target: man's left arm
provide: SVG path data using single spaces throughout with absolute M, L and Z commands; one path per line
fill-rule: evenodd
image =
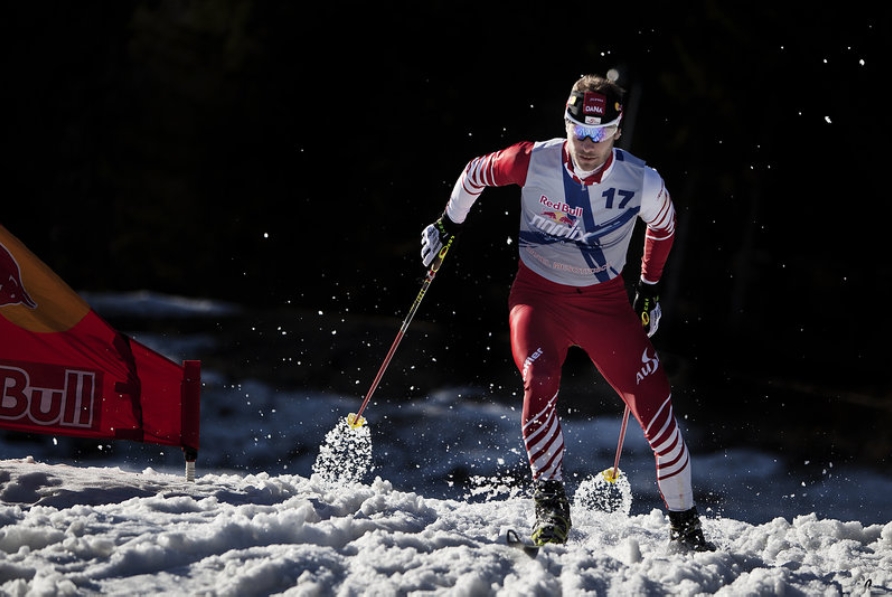
M 655 170 L 648 169 L 645 176 L 644 193 L 640 214 L 641 218 L 647 226 L 644 238 L 644 247 L 641 264 L 641 278 L 646 283 L 655 284 L 660 281 L 675 238 L 676 215 L 674 205 L 662 179 Z
M 674 205 L 662 179 L 655 170 L 649 169 L 646 173 L 643 198 L 640 215 L 647 227 L 645 233 L 640 277 L 635 287 L 635 296 L 633 302 L 633 307 L 649 337 L 654 335 L 658 329 L 661 316 L 660 299 L 661 286 L 660 281 L 674 241 L 676 218 Z

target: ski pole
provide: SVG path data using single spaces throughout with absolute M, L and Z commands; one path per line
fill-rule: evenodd
M 431 264 L 421 288 L 402 324 L 379 370 L 360 407 L 356 413 L 350 413 L 347 417 L 347 424 L 354 429 L 362 426 L 367 422 L 362 415 L 393 357 L 397 348 L 405 334 L 420 304 L 433 280 L 454 240 L 454 235 L 441 249 Z
M 615 483 L 618 475 L 618 466 L 626 432 L 630 413 L 630 409 L 627 404 L 625 407 L 615 458 L 613 469 L 607 469 L 601 473 L 605 480 L 611 483 Z

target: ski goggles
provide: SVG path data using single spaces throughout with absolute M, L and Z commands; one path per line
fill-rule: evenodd
M 571 132 L 577 140 L 582 141 L 588 137 L 595 143 L 607 140 L 613 137 L 618 132 L 619 119 L 605 125 L 591 126 L 582 125 L 572 120 L 566 119 L 571 128 Z

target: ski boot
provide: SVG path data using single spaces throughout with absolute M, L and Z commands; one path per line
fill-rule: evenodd
M 536 546 L 541 546 L 548 544 L 564 544 L 567 540 L 567 536 L 572 525 L 570 514 L 570 506 L 562 481 L 534 481 L 534 488 L 533 497 L 535 505 L 536 523 L 530 538 Z
M 688 510 L 680 512 L 668 512 L 670 523 L 670 551 L 674 553 L 699 552 L 716 551 L 716 546 L 705 539 L 697 509 L 693 507 Z

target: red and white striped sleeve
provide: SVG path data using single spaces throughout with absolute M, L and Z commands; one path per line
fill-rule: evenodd
M 647 283 L 655 283 L 660 281 L 675 238 L 676 213 L 673 203 L 663 180 L 656 170 L 649 168 L 645 172 L 644 195 L 639 216 L 647 226 L 644 239 L 644 248 L 641 265 L 641 278 Z
M 476 157 L 467 164 L 454 186 L 445 210 L 446 215 L 454 222 L 460 224 L 464 222 L 474 203 L 485 188 L 505 186 L 515 184 L 522 187 L 525 182 L 533 143 L 524 141 L 495 152 Z

